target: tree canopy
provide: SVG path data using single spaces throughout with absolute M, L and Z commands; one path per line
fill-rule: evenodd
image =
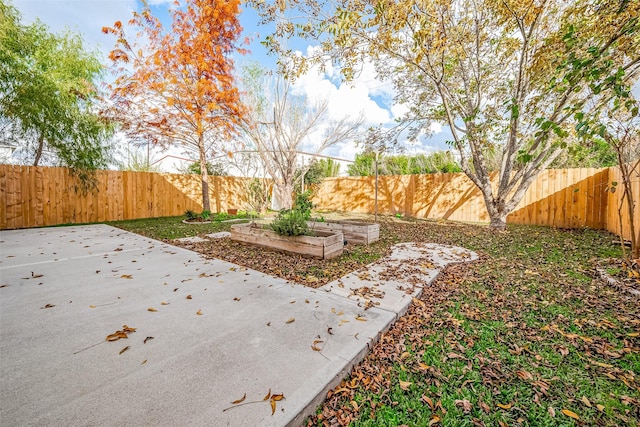
M 187 0 L 171 11 L 172 23 L 170 28 L 165 28 L 157 17 L 153 16 L 147 3 L 141 12 L 134 12 L 128 26 L 138 31 L 135 43 L 131 42 L 123 24 L 119 21 L 112 26 L 103 28 L 103 32 L 116 36 L 116 45 L 110 54 L 117 79 L 110 87 L 113 106 L 110 112 L 130 138 L 164 145 L 181 144 L 201 164 L 207 164 L 208 158 L 225 151 L 228 142 L 245 112 L 234 80 L 232 54 L 245 52 L 238 40 L 242 29 L 238 20 L 240 0 Z M 203 208 L 210 211 L 207 168 L 201 168 Z
M 461 172 L 460 167 L 451 152 L 445 151 L 438 151 L 428 155 L 422 154 L 412 155 L 382 155 L 378 157 L 378 175 L 400 175 L 421 174 L 444 173 L 454 173 Z M 348 165 L 347 171 L 350 176 L 372 176 L 376 173 L 375 166 L 376 153 L 372 151 L 365 151 L 365 152 L 357 154 L 353 163 Z
M 403 126 L 410 125 L 413 138 L 426 133 L 433 121 L 447 124 L 452 134 L 451 146 L 458 152 L 461 168 L 482 192 L 493 228 L 506 226 L 506 217 L 516 206 L 535 177 L 560 155 L 593 100 L 607 97 L 637 80 L 640 63 L 640 2 L 605 0 L 410 0 L 399 2 L 383 1 L 340 0 L 333 2 L 255 0 L 251 2 L 266 20 L 275 22 L 277 30 L 266 38 L 265 45 L 286 57 L 279 62 L 291 76 L 303 72 L 313 63 L 324 63 L 329 58 L 339 65 L 345 80 L 353 79 L 366 59 L 374 63 L 379 77 L 393 81 L 397 94 L 396 101 L 407 106 L 409 111 L 401 120 Z M 289 48 L 285 40 L 292 37 L 320 40 L 321 48 L 316 56 L 302 56 Z M 486 153 L 499 153 L 500 169 L 493 175 L 487 164 Z
M 37 166 L 43 162 L 68 166 L 86 178 L 91 176 L 85 172 L 107 167 L 109 152 L 108 139 L 111 133 L 110 125 L 96 111 L 96 102 L 100 97 L 95 83 L 102 75 L 103 69 L 96 53 L 86 50 L 79 35 L 68 32 L 53 35 L 43 23 L 37 21 L 30 25 L 21 24 L 19 15 L 15 8 L 0 0 L 0 126 L 3 126 L 2 138 L 10 140 L 19 147 L 22 159 Z

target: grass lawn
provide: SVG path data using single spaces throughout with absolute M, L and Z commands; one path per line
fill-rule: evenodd
M 594 266 L 599 259 L 620 256 L 621 252 L 613 234 L 589 230 L 560 230 L 531 226 L 510 226 L 506 232 L 494 233 L 484 226 L 381 217 L 381 240 L 367 247 L 348 245 L 342 257 L 325 261 L 272 252 L 221 239 L 191 247 L 207 256 L 216 257 L 315 287 L 328 282 L 373 261 L 387 253 L 392 244 L 408 241 L 422 241 L 458 245 L 477 251 L 482 257 L 474 264 L 451 266 L 436 280 L 381 339 L 361 364 L 331 393 L 306 425 L 401 426 L 449 425 L 454 426 L 552 426 L 573 425 L 638 426 L 640 418 L 640 299 L 594 280 Z M 110 223 L 121 228 L 163 240 L 230 229 L 230 224 L 217 222 L 205 225 L 184 225 L 178 217 Z

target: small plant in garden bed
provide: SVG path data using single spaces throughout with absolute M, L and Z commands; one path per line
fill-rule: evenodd
M 309 231 L 306 218 L 304 213 L 296 209 L 286 210 L 280 211 L 276 219 L 270 224 L 270 228 L 280 235 L 287 236 L 297 236 L 309 234 Z
M 280 235 L 287 236 L 311 235 L 307 223 L 310 218 L 313 205 L 310 199 L 311 195 L 310 190 L 296 195 L 293 209 L 280 211 L 276 219 L 270 224 L 270 228 Z

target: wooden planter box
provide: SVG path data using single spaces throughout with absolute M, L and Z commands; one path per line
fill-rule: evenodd
M 335 232 L 314 230 L 314 236 L 283 236 L 279 235 L 273 230 L 269 229 L 267 225 L 255 224 L 236 224 L 231 227 L 231 239 L 273 249 L 291 253 L 301 254 L 307 256 L 329 259 L 336 257 L 342 254 L 344 247 L 344 238 L 342 232 Z
M 368 244 L 379 240 L 380 228 L 379 224 L 373 223 L 363 222 L 355 220 L 341 220 L 343 221 L 321 222 L 308 222 L 309 228 L 317 231 L 342 232 L 346 241 L 353 244 Z

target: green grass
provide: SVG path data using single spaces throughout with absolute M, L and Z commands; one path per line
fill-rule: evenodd
M 312 426 L 335 425 L 370 426 L 440 426 L 571 426 L 576 425 L 637 426 L 640 415 L 640 304 L 637 298 L 596 282 L 593 263 L 602 258 L 618 257 L 622 254 L 611 233 L 589 230 L 561 230 L 532 226 L 510 226 L 506 232 L 496 233 L 483 226 L 382 217 L 380 241 L 368 246 L 347 245 L 344 256 L 331 260 L 316 260 L 260 250 L 223 239 L 198 248 L 204 253 L 311 286 L 319 286 L 384 256 L 396 242 L 419 241 L 458 245 L 477 251 L 482 257 L 474 264 L 451 266 L 419 297 L 423 304 L 414 303 L 372 349 L 370 353 L 329 396 L 306 425 Z M 128 230 L 163 240 L 229 229 L 229 223 L 184 226 L 178 218 L 112 223 Z M 579 420 L 570 417 L 574 412 Z
M 186 224 L 181 221 L 185 219 L 185 216 L 141 219 L 123 221 L 107 222 L 107 224 L 149 237 L 160 240 L 167 240 L 213 233 L 221 231 L 229 231 L 233 222 L 221 222 L 226 220 L 240 218 L 246 218 L 246 215 L 242 215 L 212 214 L 211 223 L 205 224 L 194 223 Z

